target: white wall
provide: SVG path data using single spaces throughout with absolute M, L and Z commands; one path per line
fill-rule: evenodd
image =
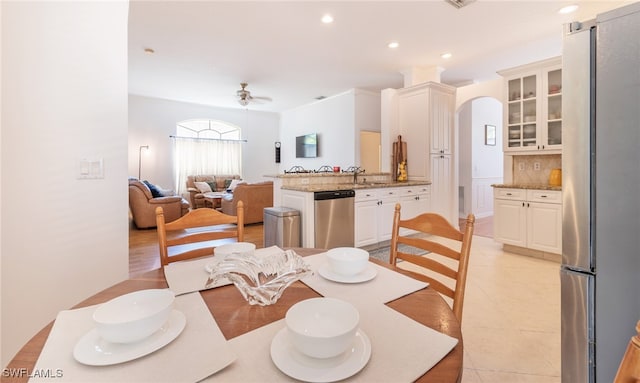
M 55 317 L 58 311 L 70 307 L 91 295 L 128 277 L 127 158 L 127 38 L 128 1 L 116 2 L 2 2 L 2 113 L 1 140 L 2 234 L 1 252 L 2 366 L 6 365 L 22 345 Z M 104 159 L 104 179 L 79 180 L 77 162 L 83 157 Z
M 346 167 L 359 165 L 359 130 L 380 130 L 380 94 L 354 89 L 346 92 L 281 113 L 281 123 L 282 159 L 280 170 L 283 171 L 297 165 L 309 170 L 317 169 L 324 165 Z M 310 133 L 319 133 L 319 154 L 317 158 L 295 158 L 295 137 Z
M 138 177 L 139 146 L 149 145 L 149 150 L 142 153 L 141 178 L 170 189 L 176 189 L 173 167 L 173 141 L 169 136 L 176 134 L 176 124 L 181 121 L 198 118 L 219 120 L 235 124 L 241 128 L 242 138 L 248 140 L 243 145 L 243 178 L 249 182 L 263 181 L 265 175 L 272 175 L 278 173 L 278 167 L 275 161 L 275 152 L 274 143 L 279 140 L 279 117 L 277 113 L 264 112 L 242 109 L 221 108 L 134 95 L 129 95 L 129 161 L 128 165 L 129 175 Z
M 381 96 L 379 92 L 373 92 L 357 89 L 355 89 L 355 130 L 354 165 L 363 166 L 362 162 L 361 145 L 361 135 L 358 133 L 362 131 L 376 132 L 380 132 L 381 128 L 381 115 L 380 111 L 381 105 Z M 371 170 L 364 167 L 367 172 Z

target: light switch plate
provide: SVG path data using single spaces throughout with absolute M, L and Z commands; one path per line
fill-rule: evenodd
M 78 162 L 78 166 L 77 179 L 100 179 L 104 178 L 103 158 L 97 159 L 80 159 Z

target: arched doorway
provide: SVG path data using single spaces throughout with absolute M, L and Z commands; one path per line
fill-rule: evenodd
M 477 97 L 463 103 L 456 113 L 456 120 L 458 132 L 459 163 L 458 176 L 458 211 L 461 218 L 465 217 L 472 212 L 478 219 L 493 215 L 493 197 L 491 184 L 502 183 L 503 177 L 502 124 L 502 102 L 492 97 Z M 487 139 L 487 134 L 492 131 L 496 140 Z

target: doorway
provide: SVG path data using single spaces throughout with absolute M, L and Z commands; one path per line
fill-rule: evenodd
M 500 101 L 492 97 L 477 97 L 463 103 L 457 112 L 459 160 L 458 183 L 459 217 L 463 218 L 472 212 L 478 219 L 493 216 L 493 191 L 491 185 L 503 182 L 502 120 L 503 107 Z M 495 128 L 495 140 L 487 140 L 487 126 L 491 127 L 490 132 Z

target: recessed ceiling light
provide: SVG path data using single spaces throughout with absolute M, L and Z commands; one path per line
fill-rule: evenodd
M 558 11 L 558 13 L 563 14 L 568 14 L 573 12 L 577 10 L 578 8 L 578 6 L 574 4 L 575 5 L 569 5 L 562 8 Z
M 441 54 L 441 58 L 446 59 L 448 59 L 452 57 L 452 54 L 448 52 L 446 53 Z
M 333 22 L 334 20 L 333 16 L 329 14 L 326 14 L 322 17 L 321 21 L 326 24 L 329 24 Z
M 388 44 L 388 47 L 394 49 L 399 47 L 399 43 L 397 41 L 393 41 Z
M 151 48 L 145 48 L 144 51 L 144 53 L 149 54 L 153 54 L 156 52 Z

